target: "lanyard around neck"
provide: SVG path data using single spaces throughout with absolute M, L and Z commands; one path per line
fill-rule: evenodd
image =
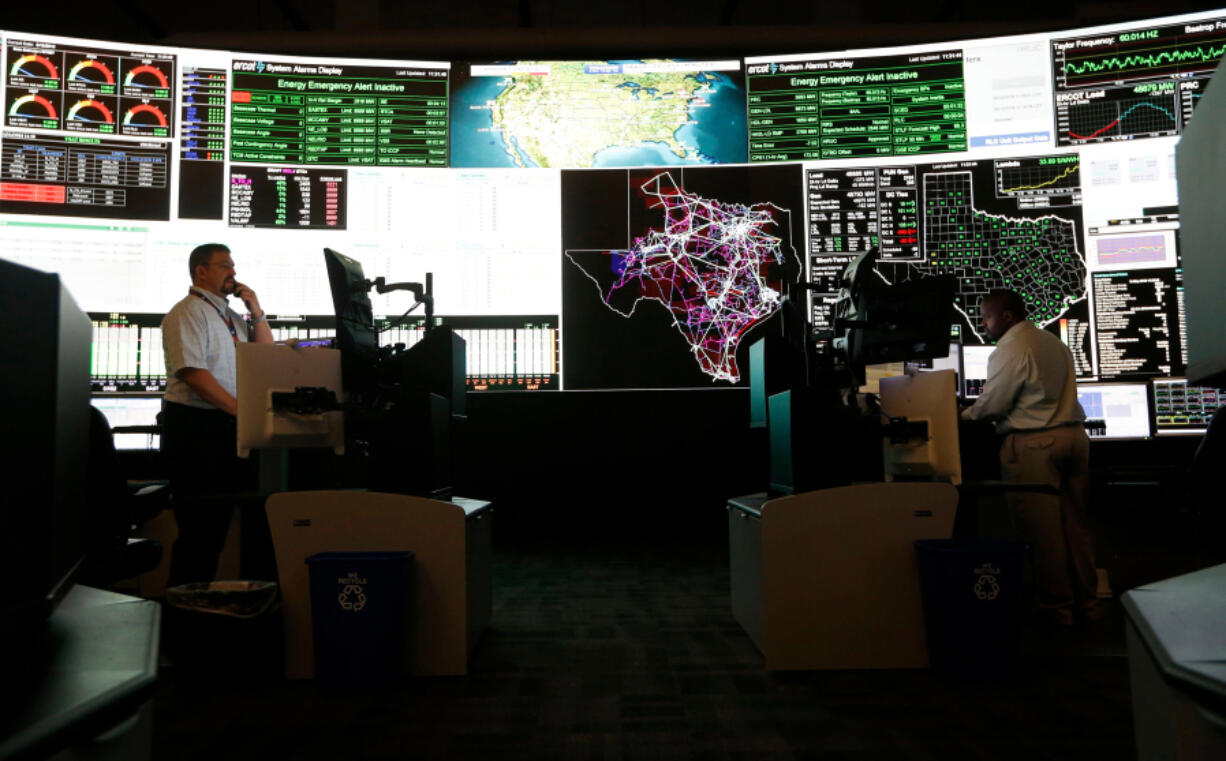
M 202 300 L 214 310 L 226 325 L 234 342 L 238 344 L 239 338 L 236 329 L 232 320 L 228 315 L 224 315 L 220 309 L 209 299 L 198 291 L 192 290 L 188 292 Z

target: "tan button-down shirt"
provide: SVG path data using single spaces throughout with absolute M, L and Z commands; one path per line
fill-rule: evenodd
M 1027 319 L 1012 326 L 998 342 L 988 361 L 988 376 L 983 392 L 973 405 L 961 412 L 964 419 L 992 421 L 999 433 L 1038 430 L 1084 421 L 1085 414 L 1077 399 L 1076 376 L 1071 351 L 1054 335 L 1038 328 Z

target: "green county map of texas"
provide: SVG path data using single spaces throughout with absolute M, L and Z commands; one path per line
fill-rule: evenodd
M 1027 302 L 1032 322 L 1041 327 L 1053 321 L 1086 295 L 1086 267 L 1073 221 L 1053 214 L 1037 217 L 1015 218 L 975 209 L 970 172 L 927 173 L 923 185 L 924 262 L 879 262 L 875 270 L 889 283 L 952 273 L 959 279 L 955 307 L 964 315 L 971 330 L 982 343 L 988 340 L 982 331 L 980 315 L 981 298 L 994 288 L 1015 289 Z
M 610 147 L 631 147 L 649 142 L 662 143 L 679 157 L 686 158 L 690 149 L 678 142 L 673 133 L 688 122 L 691 102 L 705 86 L 695 78 L 696 71 L 635 74 L 586 74 L 584 62 L 520 62 L 525 65 L 549 65 L 549 75 L 512 75 L 510 84 L 494 101 L 492 111 L 493 124 L 502 134 L 506 149 L 518 166 L 526 166 L 512 142 L 539 167 L 591 168 L 598 152 Z

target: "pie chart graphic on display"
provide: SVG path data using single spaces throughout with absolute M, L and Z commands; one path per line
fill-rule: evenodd
M 74 121 L 114 124 L 114 115 L 106 104 L 92 99 L 77 101 L 67 112 L 67 120 Z
M 147 64 L 143 64 L 135 67 L 128 71 L 123 81 L 124 87 L 130 87 L 150 89 L 166 89 L 170 86 L 167 76 L 162 70 L 155 66 Z
M 12 77 L 28 77 L 40 79 L 59 79 L 59 71 L 53 62 L 45 56 L 36 54 L 28 54 L 19 57 L 12 65 L 8 74 Z
M 12 116 L 20 116 L 32 118 L 58 118 L 57 112 L 53 103 L 41 94 L 27 94 L 12 101 L 8 114 Z
M 78 62 L 69 70 L 68 81 L 92 84 L 115 84 L 114 75 L 110 68 L 100 60 L 87 59 Z
M 123 117 L 123 124 L 134 126 L 164 127 L 168 126 L 167 118 L 164 112 L 155 105 L 144 103 L 130 108 Z

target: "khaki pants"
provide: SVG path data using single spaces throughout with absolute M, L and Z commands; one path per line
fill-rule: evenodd
M 1003 479 L 1023 483 L 1044 483 L 1060 489 L 1060 495 L 1009 493 L 1008 498 L 1033 549 L 1037 597 L 1040 607 L 1070 609 L 1076 601 L 1087 607 L 1095 604 L 1097 581 L 1092 543 L 1087 524 L 1087 499 L 1089 476 L 1089 440 L 1081 424 L 1031 432 L 1013 432 L 1004 437 L 1000 455 Z

